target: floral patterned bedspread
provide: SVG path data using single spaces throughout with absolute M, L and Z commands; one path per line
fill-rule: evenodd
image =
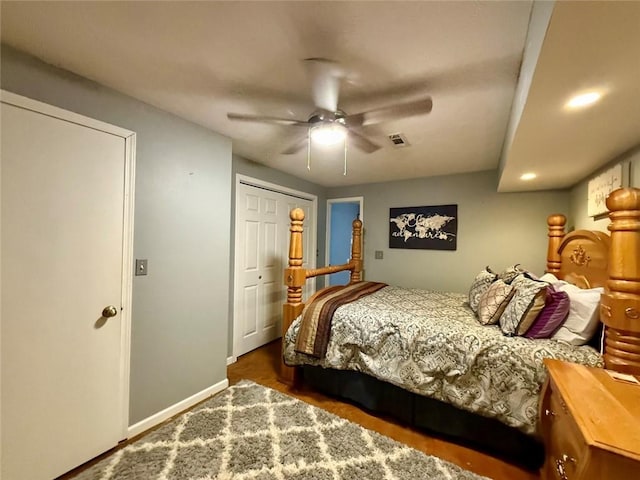
M 326 356 L 319 359 L 293 351 L 299 326 L 298 318 L 285 335 L 284 360 L 289 365 L 314 365 L 336 369 L 360 371 L 413 392 L 449 403 L 459 408 L 499 420 L 528 434 L 535 434 L 539 395 L 546 376 L 542 358 L 554 358 L 594 366 L 603 366 L 602 356 L 590 346 L 577 347 L 553 340 L 533 340 L 521 337 L 505 337 L 497 326 L 482 326 L 468 305 L 466 294 L 429 291 L 388 286 L 370 295 L 336 309 Z

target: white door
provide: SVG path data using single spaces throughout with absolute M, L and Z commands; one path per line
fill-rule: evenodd
M 315 238 L 314 228 L 307 229 L 306 225 L 314 225 L 312 201 L 293 197 L 277 192 L 238 182 L 236 197 L 235 285 L 234 332 L 234 355 L 239 356 L 274 340 L 281 336 L 282 306 L 286 299 L 286 289 L 283 282 L 283 272 L 288 262 L 289 212 L 291 208 L 303 207 L 307 216 L 305 220 L 305 238 L 307 245 L 311 245 L 309 238 Z M 309 258 L 315 258 L 315 252 L 304 252 L 304 267 L 309 267 Z
M 78 123 L 85 118 L 71 113 L 73 122 L 54 117 L 61 110 L 52 108 L 45 114 L 3 102 L 9 97 L 3 93 L 2 107 L 1 172 L 1 279 L 2 289 L 1 362 L 2 478 L 6 480 L 54 478 L 111 448 L 126 436 L 128 381 L 127 327 L 122 309 L 127 303 L 128 282 L 123 280 L 123 259 L 131 246 L 124 234 L 129 214 L 125 200 L 129 181 L 125 159 L 130 145 L 123 137 L 99 130 L 101 122 L 94 122 L 90 128 Z

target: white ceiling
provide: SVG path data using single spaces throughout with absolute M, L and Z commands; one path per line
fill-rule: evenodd
M 640 145 L 640 0 L 628 2 L 557 2 L 555 6 L 515 138 L 508 151 L 507 160 L 499 185 L 500 191 L 513 191 L 531 188 L 560 188 L 570 186 L 625 152 Z M 564 105 L 575 93 L 596 90 L 603 94 L 601 102 L 582 110 L 568 110 Z M 530 183 L 519 181 L 520 174 L 534 170 L 540 177 Z
M 233 138 L 234 153 L 322 185 L 335 186 L 484 170 L 498 168 L 527 33 L 532 2 L 399 2 L 1 2 L 2 41 L 51 63 L 113 88 Z M 538 171 L 540 178 L 524 187 L 531 189 L 568 187 L 614 157 L 640 142 L 640 103 L 638 64 L 640 57 L 640 2 L 605 6 L 564 2 L 557 5 L 518 129 L 506 158 L 500 189 L 507 191 L 524 188 L 518 178 L 523 169 Z M 302 59 L 322 56 L 339 62 L 348 75 L 342 83 L 339 107 L 350 114 L 430 95 L 433 99 L 432 113 L 364 128 L 362 132 L 385 148 L 368 155 L 351 148 L 348 153 L 349 175 L 342 176 L 342 151 L 312 149 L 311 171 L 306 170 L 306 149 L 295 155 L 279 155 L 293 140 L 297 128 L 229 121 L 227 111 L 307 120 L 314 108 Z M 569 117 L 559 108 L 573 88 L 584 88 L 594 82 L 606 82 L 612 93 L 604 98 L 617 101 L 613 108 L 600 107 L 594 121 L 582 125 L 577 114 Z M 404 132 L 411 145 L 401 149 L 393 148 L 386 134 Z

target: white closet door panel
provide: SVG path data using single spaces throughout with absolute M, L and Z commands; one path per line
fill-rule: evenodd
M 258 285 L 248 285 L 243 289 L 244 324 L 243 334 L 245 337 L 249 337 L 257 333 L 259 326 L 259 321 L 258 314 L 259 310 L 258 303 Z
M 255 220 L 247 220 L 245 223 L 245 238 L 246 240 L 244 246 L 244 271 L 248 273 L 251 272 L 257 272 L 259 268 L 260 245 L 259 245 L 258 240 L 260 236 L 260 222 Z
M 286 300 L 286 288 L 283 282 L 283 273 L 288 263 L 289 215 L 290 209 L 299 206 L 303 207 L 308 218 L 305 222 L 306 236 L 315 236 L 314 228 L 309 226 L 314 224 L 312 202 L 307 200 L 298 199 L 289 195 L 250 185 L 239 183 L 237 187 L 236 200 L 236 254 L 235 279 L 236 296 L 234 315 L 234 355 L 241 355 L 279 337 L 281 333 L 282 305 Z M 305 251 L 305 266 L 311 265 L 306 259 L 313 258 L 314 252 L 308 251 L 312 242 L 305 238 L 308 247 Z M 245 300 L 244 294 L 246 288 L 252 288 L 252 299 L 257 299 L 255 304 Z M 312 292 L 316 281 L 310 280 L 305 292 L 306 297 Z

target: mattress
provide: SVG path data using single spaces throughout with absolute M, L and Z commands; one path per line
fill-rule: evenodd
M 542 359 L 554 358 L 592 366 L 603 366 L 602 356 L 590 346 L 576 346 L 548 339 L 532 339 L 504 336 L 498 326 L 482 326 L 468 305 L 466 294 L 430 291 L 388 286 L 368 296 L 338 308 L 334 314 L 326 355 L 320 359 L 294 351 L 300 319 L 294 321 L 284 338 L 284 360 L 287 365 L 311 365 L 341 370 L 359 371 L 412 392 L 442 401 L 464 410 L 498 420 L 527 434 L 535 434 L 538 411 L 538 399 L 547 374 Z

